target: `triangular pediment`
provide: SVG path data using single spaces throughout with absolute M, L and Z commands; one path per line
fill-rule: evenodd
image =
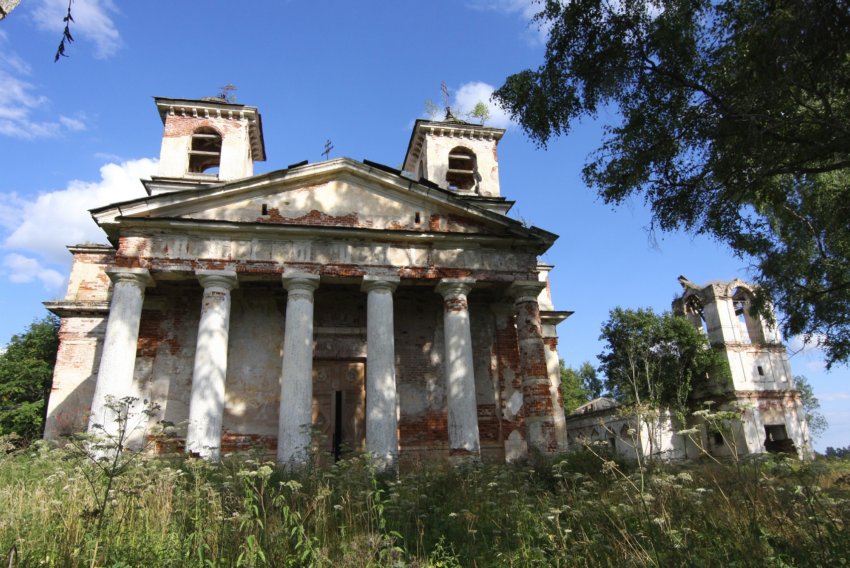
M 452 192 L 413 181 L 389 169 L 343 158 L 321 163 L 301 166 L 200 189 L 186 190 L 113 205 L 92 211 L 96 221 L 108 231 L 132 220 L 175 220 L 203 223 L 211 222 L 271 227 L 312 227 L 317 231 L 333 228 L 389 232 L 456 233 L 474 235 L 524 237 L 539 241 L 553 241 L 555 236 L 538 229 L 528 228 L 501 214 L 477 206 Z

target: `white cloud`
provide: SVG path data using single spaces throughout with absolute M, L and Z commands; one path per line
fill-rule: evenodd
M 114 55 L 122 45 L 121 37 L 110 15 L 116 13 L 117 9 L 112 0 L 75 0 L 72 6 L 72 13 L 74 20 L 70 26 L 71 33 L 75 38 L 80 37 L 94 42 L 96 48 L 94 54 L 96 58 L 104 59 Z M 61 33 L 65 24 L 63 20 L 67 11 L 68 5 L 67 0 L 40 0 L 35 9 L 33 16 L 36 24 L 40 29 Z
M 828 392 L 823 394 L 819 394 L 817 397 L 821 402 L 842 401 L 846 400 L 850 400 L 850 392 Z
M 473 0 L 470 4 L 471 7 L 478 9 L 486 9 L 511 14 L 518 14 L 523 18 L 529 21 L 539 12 L 544 8 L 540 0 Z
M 74 131 L 80 131 L 86 129 L 86 124 L 82 120 L 73 118 L 71 118 L 63 115 L 59 117 L 59 122 L 68 129 Z
M 146 158 L 117 164 L 109 163 L 100 168 L 101 180 L 94 182 L 71 180 L 65 189 L 40 194 L 34 199 L 26 199 L 14 194 L 0 196 L 0 227 L 6 229 L 6 236 L 2 244 L 3 248 L 14 251 L 6 255 L 3 261 L 4 271 L 12 282 L 29 282 L 38 277 L 44 284 L 56 287 L 60 285 L 50 272 L 56 272 L 51 265 L 67 270 L 70 257 L 66 249 L 66 245 L 90 242 L 105 242 L 105 235 L 90 217 L 89 209 L 116 202 L 144 196 L 145 192 L 139 180 L 148 177 L 155 172 L 156 160 Z M 47 271 L 48 276 L 37 276 L 37 270 Z
M 0 36 L 0 85 L 2 85 L 3 95 L 0 99 L 0 135 L 29 140 L 33 139 L 57 136 L 68 130 L 73 131 L 85 130 L 86 126 L 83 119 L 60 116 L 58 120 L 38 120 L 32 116 L 46 107 L 49 102 L 46 96 L 36 94 L 34 85 L 26 79 L 30 74 L 30 66 L 7 47 L 5 36 Z
M 793 362 L 797 364 L 802 361 L 808 372 L 818 372 L 823 371 L 826 367 L 826 358 L 825 353 L 821 347 L 824 337 L 819 334 L 815 334 L 807 344 L 803 336 L 792 336 L 788 342 L 788 350 Z
M 486 121 L 484 125 L 501 128 L 507 128 L 513 124 L 505 111 L 490 99 L 495 89 L 492 85 L 479 81 L 472 81 L 462 85 L 454 91 L 454 95 L 450 105 L 454 114 L 459 118 L 473 122 L 478 120 L 467 116 L 479 102 L 484 102 L 489 108 L 490 116 Z M 439 120 L 443 119 L 442 109 L 439 109 L 439 116 L 428 117 L 434 120 Z
M 534 17 L 544 9 L 543 0 L 469 0 L 467 4 L 472 9 L 493 11 L 511 15 L 517 15 L 528 24 L 529 38 L 533 43 L 544 43 L 548 35 L 551 25 L 547 22 L 540 23 L 532 21 Z
M 64 276 L 56 270 L 44 266 L 38 260 L 16 253 L 11 253 L 4 256 L 2 263 L 2 272 L 8 275 L 9 280 L 14 283 L 23 284 L 35 281 L 40 281 L 46 290 L 56 290 L 62 287 L 65 281 Z

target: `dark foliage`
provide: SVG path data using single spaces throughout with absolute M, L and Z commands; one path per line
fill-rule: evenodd
M 850 360 L 850 85 L 850 13 L 847 0 L 675 0 L 610 2 L 606 0 L 547 0 L 537 22 L 550 28 L 545 59 L 540 68 L 511 75 L 494 95 L 535 141 L 545 146 L 550 137 L 568 133 L 574 121 L 609 107 L 619 108 L 620 123 L 607 126 L 605 140 L 584 168 L 584 176 L 606 203 L 619 204 L 634 196 L 642 196 L 653 210 L 653 227 L 667 231 L 681 229 L 714 237 L 753 262 L 760 293 L 755 306 L 766 314 L 769 299 L 781 310 L 785 334 L 815 338 L 826 349 L 829 365 Z

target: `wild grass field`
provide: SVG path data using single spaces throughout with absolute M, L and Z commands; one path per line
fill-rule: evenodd
M 842 566 L 850 563 L 850 460 L 820 460 L 806 464 L 786 459 L 765 458 L 731 464 L 699 463 L 638 469 L 585 450 L 545 464 L 455 466 L 422 465 L 395 476 L 379 475 L 363 456 L 289 475 L 269 463 L 243 457 L 215 465 L 186 457 L 129 460 L 106 477 L 95 461 L 73 449 L 51 449 L 39 444 L 18 451 L 6 443 L 0 455 L 0 559 L 11 553 L 16 566 L 106 567 L 333 566 L 413 566 L 417 567 L 494 566 Z

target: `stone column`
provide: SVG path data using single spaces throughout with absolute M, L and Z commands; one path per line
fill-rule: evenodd
M 187 452 L 216 461 L 220 458 L 221 436 L 223 416 L 231 299 L 230 291 L 238 285 L 235 271 L 196 270 L 196 274 L 204 290 L 197 339 L 193 373 L 186 444 Z
M 563 410 L 557 402 L 558 394 L 553 392 L 547 367 L 546 348 L 543 341 L 539 307 L 537 298 L 546 283 L 535 281 L 515 281 L 508 290 L 515 300 L 517 338 L 519 350 L 520 372 L 522 383 L 524 421 L 528 446 L 541 453 L 550 453 L 563 450 L 566 437 Z
M 278 436 L 277 459 L 279 463 L 286 465 L 300 465 L 306 463 L 311 440 L 312 408 L 313 317 L 314 313 L 313 294 L 319 283 L 319 275 L 292 272 L 283 274 L 283 285 L 288 292 L 285 321 Z
M 470 278 L 446 279 L 440 281 L 435 290 L 444 297 L 444 331 L 445 354 L 444 369 L 448 402 L 448 431 L 451 456 L 479 458 L 480 448 L 471 335 L 467 296 L 475 281 Z
M 395 467 L 398 455 L 397 410 L 397 400 L 394 347 L 394 332 L 393 293 L 399 282 L 399 277 L 365 276 L 361 289 L 367 292 L 367 341 L 366 394 L 366 445 L 379 469 L 389 469 Z
M 89 433 L 114 435 L 117 431 L 116 414 L 106 407 L 110 400 L 118 401 L 123 398 L 134 395 L 133 381 L 140 322 L 145 292 L 145 288 L 154 284 L 148 270 L 143 268 L 111 268 L 106 271 L 113 283 L 113 287 L 109 313 L 95 389 L 89 419 Z M 96 423 L 105 429 L 101 431 L 93 428 Z

